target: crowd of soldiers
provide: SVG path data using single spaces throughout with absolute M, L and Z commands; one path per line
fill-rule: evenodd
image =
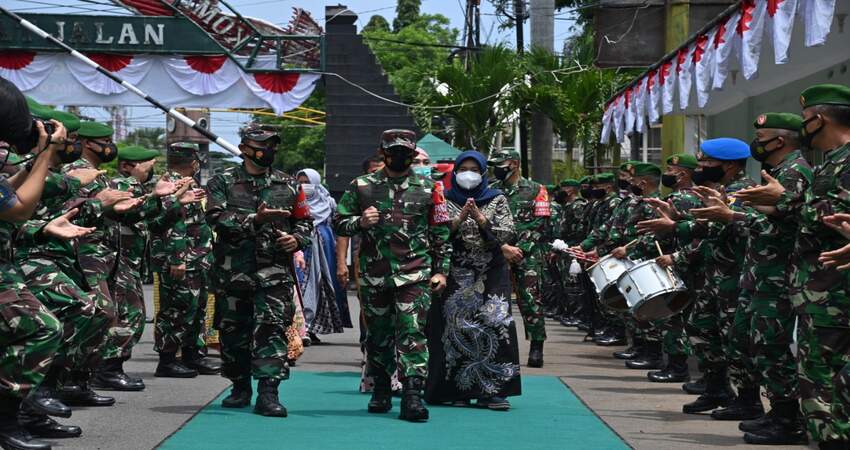
M 685 382 L 683 390 L 700 397 L 683 407 L 683 413 L 711 412 L 712 419 L 738 421 L 746 442 L 757 444 L 799 444 L 811 438 L 825 449 L 847 448 L 850 437 L 850 296 L 847 271 L 850 264 L 850 87 L 818 84 L 801 94 L 802 115 L 766 112 L 756 117 L 752 143 L 730 138 L 709 139 L 692 155 L 682 151 L 666 159 L 665 168 L 639 161 L 626 162 L 615 172 L 564 180 L 548 189 L 522 176 L 517 151 L 496 150 L 488 161 L 498 188 L 508 199 L 518 237 L 500 248 L 513 276 L 515 294 L 530 347 L 528 366 L 542 367 L 546 316 L 585 331 L 598 346 L 629 345 L 613 355 L 632 369 L 647 370 L 652 382 Z M 0 443 L 6 449 L 50 449 L 36 438 L 79 437 L 81 429 L 53 419 L 70 417 L 74 406 L 111 406 L 115 400 L 92 389 L 141 391 L 145 383 L 122 370 L 141 336 L 145 318 L 141 268 L 149 245 L 151 265 L 159 280 L 160 306 L 155 323 L 156 376 L 184 378 L 220 373 L 234 383 L 223 407 L 240 408 L 252 405 L 254 378 L 259 382 L 254 413 L 286 418 L 277 387 L 289 374 L 286 331 L 295 316 L 293 253 L 309 246 L 313 226 L 302 188 L 292 177 L 272 168 L 280 137 L 259 126 L 242 130 L 242 164 L 214 176 L 203 190 L 198 185 L 198 147 L 190 143 L 171 143 L 167 150 L 167 172 L 153 174 L 158 151 L 135 146 L 116 148 L 111 127 L 42 106 L 24 97 L 11 83 L 0 79 L 0 140 L 4 141 L 0 201 Z M 380 414 L 392 409 L 390 380 L 395 372 L 403 385 L 400 419 L 426 421 L 430 414 L 421 400 L 429 363 L 425 325 L 431 297 L 445 290 L 453 258 L 440 183 L 410 170 L 417 146 L 412 131 L 390 129 L 382 136 L 379 153 L 386 167 L 355 179 L 339 203 L 333 226 L 340 237 L 360 236 L 360 299 L 365 321 L 367 365 L 376 383 L 367 410 Z M 686 284 L 689 303 L 679 314 L 647 321 L 601 304 L 586 275 L 594 260 L 609 255 L 617 259 L 650 260 L 675 271 Z M 215 324 L 220 333 L 222 365 L 206 357 L 202 330 L 208 290 L 215 294 Z M 749 157 L 762 164 L 761 185 L 746 175 Z M 805 148 L 823 155 L 824 162 L 813 169 L 801 152 Z M 691 382 L 688 357 L 695 357 L 703 377 Z M 117 158 L 118 176 L 110 180 L 101 166 Z M 760 398 L 763 390 L 771 405 L 767 414 Z

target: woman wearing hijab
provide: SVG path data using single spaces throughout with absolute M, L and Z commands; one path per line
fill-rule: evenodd
M 520 369 L 516 329 L 510 309 L 511 288 L 508 267 L 500 249 L 503 243 L 510 241 L 515 232 L 508 201 L 502 192 L 488 187 L 486 159 L 478 151 L 467 151 L 457 157 L 452 175 L 452 187 L 446 194 L 452 232 L 453 254 L 448 286 L 443 296 L 434 298 L 428 318 L 429 372 L 425 396 L 428 403 L 450 403 L 460 406 L 472 405 L 471 401 L 476 400 L 475 406 L 495 410 L 506 410 L 511 407 L 506 397 L 520 394 Z
M 321 185 L 321 177 L 318 172 L 312 169 L 305 169 L 297 173 L 297 179 L 306 197 L 314 223 L 312 246 L 304 251 L 304 255 L 306 266 L 301 283 L 303 299 L 303 311 L 309 338 L 314 344 L 319 342 L 317 334 L 343 333 L 343 327 L 352 327 L 347 303 L 346 292 L 339 284 L 336 277 L 336 239 L 332 229 L 333 214 L 336 210 L 336 203 L 324 186 Z

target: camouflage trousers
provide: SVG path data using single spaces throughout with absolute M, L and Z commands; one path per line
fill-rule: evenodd
M 0 399 L 5 400 L 9 398 L 21 399 L 40 384 L 51 366 L 55 355 L 61 344 L 62 334 L 62 323 L 28 291 L 16 268 L 10 264 L 1 264 L 0 269 L 4 271 L 2 278 L 12 281 L 0 284 Z
M 691 306 L 679 313 L 665 320 L 656 322 L 655 327 L 659 329 L 662 337 L 662 349 L 665 354 L 673 356 L 686 356 L 692 353 L 691 347 L 686 330 L 686 323 L 687 319 L 690 315 Z
M 290 282 L 282 282 L 266 287 L 258 287 L 253 290 L 227 290 L 216 293 L 216 313 L 215 324 L 220 333 L 222 364 L 222 376 L 233 381 L 254 378 L 288 379 L 289 375 L 289 367 L 287 363 L 287 343 L 286 330 L 293 322 L 295 311 L 293 296 L 294 285 Z
M 835 383 L 835 388 L 836 398 L 833 403 L 832 411 L 836 419 L 836 427 L 842 436 L 844 441 L 850 441 L 850 363 L 847 363 L 839 374 Z
M 540 275 L 542 267 L 538 259 L 533 256 L 527 256 L 521 262 L 510 266 L 516 292 L 517 304 L 523 319 L 526 339 L 533 341 L 546 341 L 545 321 L 540 287 Z
M 130 359 L 133 347 L 140 340 L 144 330 L 145 318 L 144 292 L 140 273 L 122 261 L 119 261 L 117 269 L 110 285 L 116 318 L 108 329 L 107 342 L 102 352 L 102 359 L 114 359 L 119 358 L 125 360 Z
M 798 375 L 795 357 L 789 348 L 792 342 L 796 314 L 788 297 L 779 295 L 772 296 L 754 295 L 750 304 L 751 318 L 749 346 L 751 359 L 750 364 L 756 383 L 765 387 L 767 395 L 772 401 L 793 400 L 799 398 L 798 385 Z
M 810 316 L 804 314 L 799 316 L 798 333 L 798 356 L 799 386 L 802 409 L 807 422 L 808 432 L 814 441 L 836 440 L 848 440 L 847 409 L 842 410 L 842 403 L 847 397 L 847 391 L 839 392 L 842 380 L 846 381 L 846 372 L 842 373 L 850 361 L 850 328 L 826 327 L 815 327 Z
M 155 339 L 155 348 L 156 352 L 175 353 L 182 348 L 203 348 L 205 344 L 202 338 L 203 323 L 205 316 L 207 300 L 207 277 L 204 271 L 187 271 L 184 278 L 179 280 L 173 278 L 168 271 L 159 273 L 159 310 L 156 318 L 154 335 Z
M 65 371 L 94 369 L 98 358 L 92 358 L 104 341 L 110 319 L 105 311 L 95 306 L 94 295 L 83 290 L 74 279 L 67 274 L 53 261 L 46 259 L 29 259 L 20 263 L 20 267 L 29 290 L 63 325 L 62 341 L 54 362 L 54 366 Z
M 750 292 L 742 290 L 740 294 L 733 314 L 731 326 L 723 342 L 729 369 L 729 377 L 733 385 L 739 389 L 743 387 L 757 387 L 757 379 L 752 361 L 752 355 L 750 351 L 750 338 L 752 330 L 752 312 L 751 307 L 752 297 Z
M 371 376 L 391 376 L 397 369 L 398 375 L 402 382 L 409 378 L 426 378 L 429 355 L 425 330 L 431 299 L 430 287 L 427 281 L 394 288 L 374 287 L 361 285 L 360 294 L 367 332 L 366 343 L 367 367 Z
M 721 289 L 717 286 L 708 285 L 701 289 L 698 293 L 686 327 L 688 337 L 696 355 L 707 373 L 716 373 L 724 370 L 728 367 L 729 361 L 726 352 L 734 319 L 738 294 L 736 289 L 722 286 L 727 289 Z
M 110 346 L 115 347 L 111 342 L 109 331 L 117 325 L 118 314 L 111 290 L 109 280 L 113 273 L 116 263 L 115 256 L 102 256 L 79 253 L 78 258 L 86 283 L 90 289 L 90 293 L 95 296 L 95 306 L 107 315 L 109 322 L 106 337 L 95 355 L 91 355 L 93 360 L 98 361 L 105 359 L 104 353 Z
M 560 308 L 561 300 L 563 293 L 561 286 L 561 273 L 556 262 L 547 262 L 544 265 L 541 280 L 541 300 L 546 312 L 553 313 L 557 312 Z

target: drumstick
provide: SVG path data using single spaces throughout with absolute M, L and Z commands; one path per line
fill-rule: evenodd
M 624 248 L 627 248 L 638 242 L 639 239 L 635 239 L 624 245 Z
M 665 267 L 669 279 L 672 285 L 676 285 L 671 268 L 669 267 Z M 664 254 L 662 250 L 658 241 L 655 241 L 655 244 L 660 256 L 664 256 Z

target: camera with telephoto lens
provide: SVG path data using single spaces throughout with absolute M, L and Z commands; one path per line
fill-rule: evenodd
M 29 146 L 25 149 L 18 149 L 19 152 L 27 153 L 38 145 L 39 131 L 37 126 L 37 122 L 41 122 L 48 137 L 48 145 L 51 137 L 56 130 L 55 126 L 52 122 L 39 119 L 33 117 L 33 121 L 29 138 L 27 142 Z

